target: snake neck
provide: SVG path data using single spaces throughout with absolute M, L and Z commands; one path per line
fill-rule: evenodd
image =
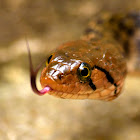
M 85 31 L 83 36 L 82 39 L 89 41 L 103 40 L 114 41 L 114 46 L 115 48 L 115 43 L 119 43 L 122 47 L 125 53 L 125 55 L 128 61 L 128 71 L 140 70 L 140 13 L 138 13 L 132 12 L 134 13 L 124 14 L 112 14 L 112 15 L 107 13 L 100 15 L 102 16 L 97 16 L 94 20 L 89 23 L 89 25 Z

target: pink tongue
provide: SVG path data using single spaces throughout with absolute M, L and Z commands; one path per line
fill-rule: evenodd
M 46 87 L 39 91 L 40 93 L 40 95 L 43 95 L 49 92 L 51 89 L 50 87 Z

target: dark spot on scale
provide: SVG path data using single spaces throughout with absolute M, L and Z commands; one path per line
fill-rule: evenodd
M 97 46 L 96 45 L 95 50 L 100 50 L 100 48 L 101 47 Z
M 113 17 L 111 17 L 109 21 L 110 23 L 114 23 L 115 22 L 115 18 Z
M 132 28 L 127 28 L 127 30 L 126 31 L 129 36 L 132 36 L 134 33 L 134 29 Z
M 85 34 L 89 34 L 90 33 L 95 31 L 91 28 L 87 28 L 85 31 Z
M 128 25 L 124 25 L 126 24 L 124 20 L 121 20 L 118 25 L 119 29 L 124 31 L 125 32 L 127 33 L 125 34 L 129 34 L 127 35 L 132 36 L 134 33 L 134 27 L 133 26 L 131 27 L 126 26 Z
M 120 30 L 124 30 L 126 27 L 122 21 L 118 24 Z

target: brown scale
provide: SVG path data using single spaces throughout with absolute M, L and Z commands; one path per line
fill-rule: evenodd
M 130 57 L 129 53 L 130 51 L 129 46 L 131 45 L 131 41 L 130 41 L 134 34 L 137 24 L 133 20 L 137 17 L 134 15 L 126 15 L 116 14 L 112 15 L 108 14 L 104 14 L 89 23 L 89 25 L 84 34 L 80 40 L 72 41 L 63 44 L 56 49 L 53 54 L 49 57 L 47 66 L 42 70 L 40 81 L 43 88 L 43 92 L 38 90 L 36 86 L 35 82 L 37 71 L 34 72 L 31 65 L 31 77 L 32 79 L 31 84 L 33 89 L 37 94 L 42 95 L 42 93 L 47 93 L 54 96 L 65 99 L 95 99 L 109 101 L 114 99 L 120 95 L 124 82 L 126 75 L 127 70 L 126 65 L 126 61 L 127 57 Z M 31 57 L 29 62 L 31 63 Z
M 133 13 L 135 12 L 127 14 L 123 14 L 121 13 L 112 15 L 107 13 L 103 14 L 98 18 L 93 21 L 90 22 L 89 26 L 85 31 L 85 35 L 83 38 L 87 40 L 96 40 L 106 36 L 110 36 L 112 38 L 113 35 L 113 39 L 111 40 L 117 40 L 119 44 L 123 47 L 125 53 L 125 57 L 127 58 L 128 71 L 135 71 L 140 69 L 140 13 Z M 100 37 L 99 35 L 100 32 Z

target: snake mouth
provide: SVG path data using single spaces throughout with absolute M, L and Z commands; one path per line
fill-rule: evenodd
M 40 95 L 43 95 L 47 93 L 48 93 L 53 90 L 51 87 L 47 86 L 45 87 L 37 93 Z

